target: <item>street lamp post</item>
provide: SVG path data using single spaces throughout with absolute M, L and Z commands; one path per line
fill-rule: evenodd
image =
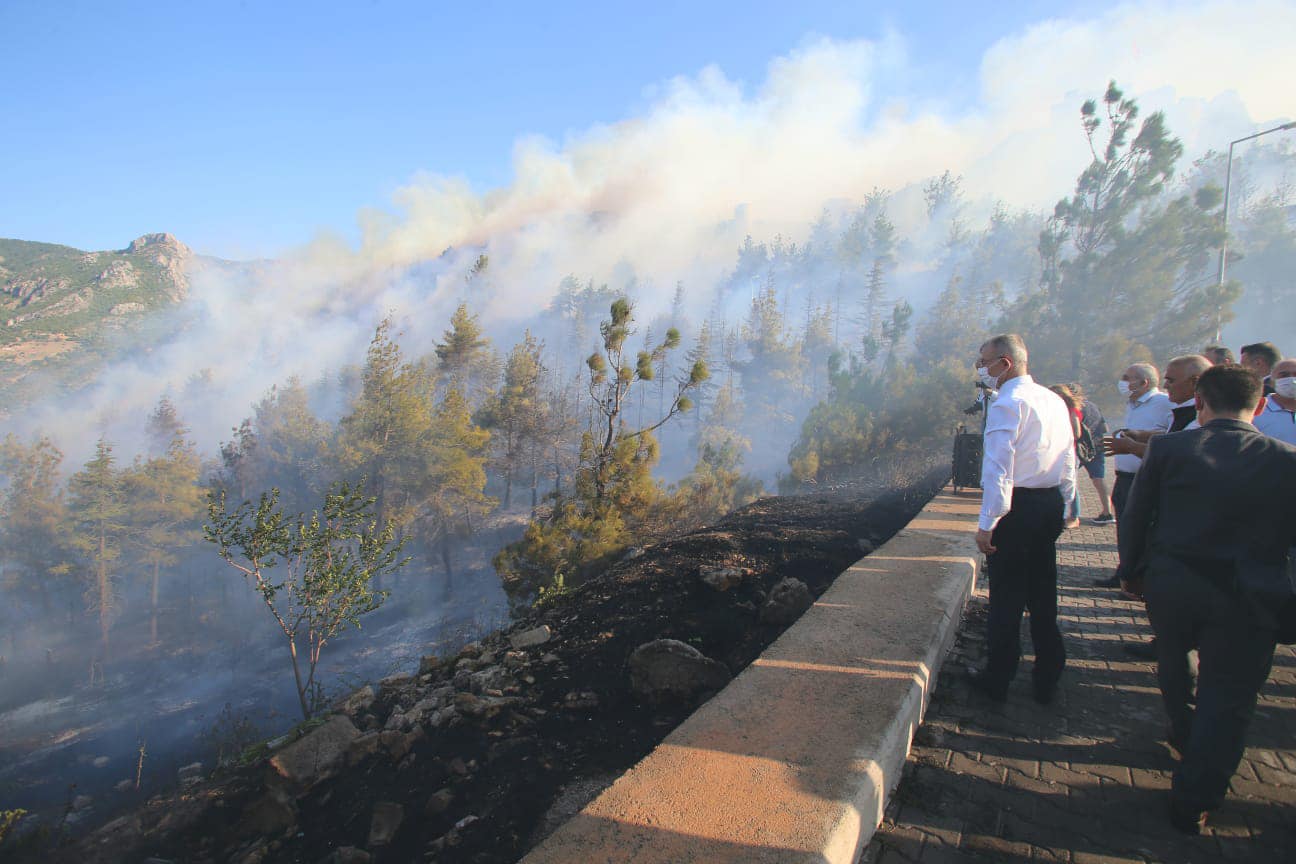
M 1217 286 L 1223 288 L 1227 256 L 1227 235 L 1229 208 L 1229 197 L 1231 185 L 1231 165 L 1234 145 L 1275 132 L 1296 129 L 1296 122 L 1290 122 L 1285 124 L 1231 141 L 1229 145 L 1228 159 L 1226 173 L 1226 184 L 1224 192 L 1223 227 L 1224 236 L 1221 241 L 1221 247 L 1219 256 L 1218 277 Z M 1217 308 L 1217 329 L 1215 339 L 1216 343 L 1222 340 L 1222 319 L 1223 311 L 1222 303 Z

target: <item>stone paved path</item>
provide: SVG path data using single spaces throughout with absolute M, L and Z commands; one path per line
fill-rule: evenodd
M 1135 660 L 1120 645 L 1152 635 L 1141 604 L 1123 601 L 1115 591 L 1093 588 L 1092 579 L 1110 574 L 1116 560 L 1114 528 L 1085 525 L 1059 539 L 1059 616 L 1070 660 L 1055 703 L 1044 708 L 1031 700 L 1028 653 L 1004 705 L 995 705 L 968 689 L 968 671 L 983 661 L 987 590 L 980 584 L 968 607 L 955 648 L 942 669 L 932 703 L 883 824 L 861 857 L 862 864 L 969 862 L 1296 862 L 1296 651 L 1281 645 L 1250 731 L 1249 747 L 1226 801 L 1201 837 L 1185 837 L 1168 826 L 1166 796 L 1175 759 L 1164 742 L 1165 721 L 1152 663 Z M 1085 513 L 1096 514 L 1096 495 L 1085 477 Z M 1023 627 L 1023 650 L 1029 653 L 1029 637 Z

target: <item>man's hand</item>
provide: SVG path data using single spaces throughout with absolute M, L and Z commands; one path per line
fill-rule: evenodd
M 1111 456 L 1125 454 L 1141 456 L 1146 452 L 1146 444 L 1139 442 L 1132 438 L 1126 436 L 1116 437 L 1104 437 L 1103 444 L 1106 455 Z
M 992 531 L 979 529 L 975 536 L 976 544 L 980 552 L 987 556 L 996 552 L 997 548 L 991 543 L 992 535 Z
M 1133 583 L 1126 579 L 1122 578 L 1120 582 L 1121 595 L 1126 599 L 1137 601 L 1143 601 L 1144 597 L 1141 583 L 1137 584 Z

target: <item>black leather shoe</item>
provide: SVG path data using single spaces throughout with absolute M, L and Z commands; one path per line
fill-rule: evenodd
M 1123 643 L 1123 649 L 1128 655 L 1145 660 L 1156 660 L 1158 656 L 1156 646 L 1155 636 L 1153 639 L 1146 642 L 1129 642 Z
M 1170 804 L 1170 820 L 1173 827 L 1184 834 L 1193 835 L 1199 835 L 1206 824 L 1209 812 L 1185 807 L 1172 798 Z
M 1058 683 L 1056 679 L 1051 681 L 1043 681 L 1037 679 L 1033 681 L 1033 697 L 1036 702 L 1042 705 L 1048 705 L 1052 703 L 1055 697 Z
M 1106 588 L 1120 588 L 1120 578 L 1114 573 L 1110 577 L 1094 580 L 1093 583 L 1095 587 Z
M 1007 687 L 993 682 L 983 670 L 970 674 L 969 683 L 973 690 L 983 695 L 992 701 L 1000 703 L 1006 702 L 1007 696 Z

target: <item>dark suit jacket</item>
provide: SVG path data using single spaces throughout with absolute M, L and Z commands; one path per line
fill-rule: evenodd
M 1122 562 L 1137 562 L 1169 558 L 1222 582 L 1258 594 L 1284 596 L 1292 593 L 1287 571 L 1287 553 L 1296 542 L 1296 447 L 1264 435 L 1248 423 L 1220 418 L 1201 428 L 1152 437 L 1119 521 L 1119 549 Z

